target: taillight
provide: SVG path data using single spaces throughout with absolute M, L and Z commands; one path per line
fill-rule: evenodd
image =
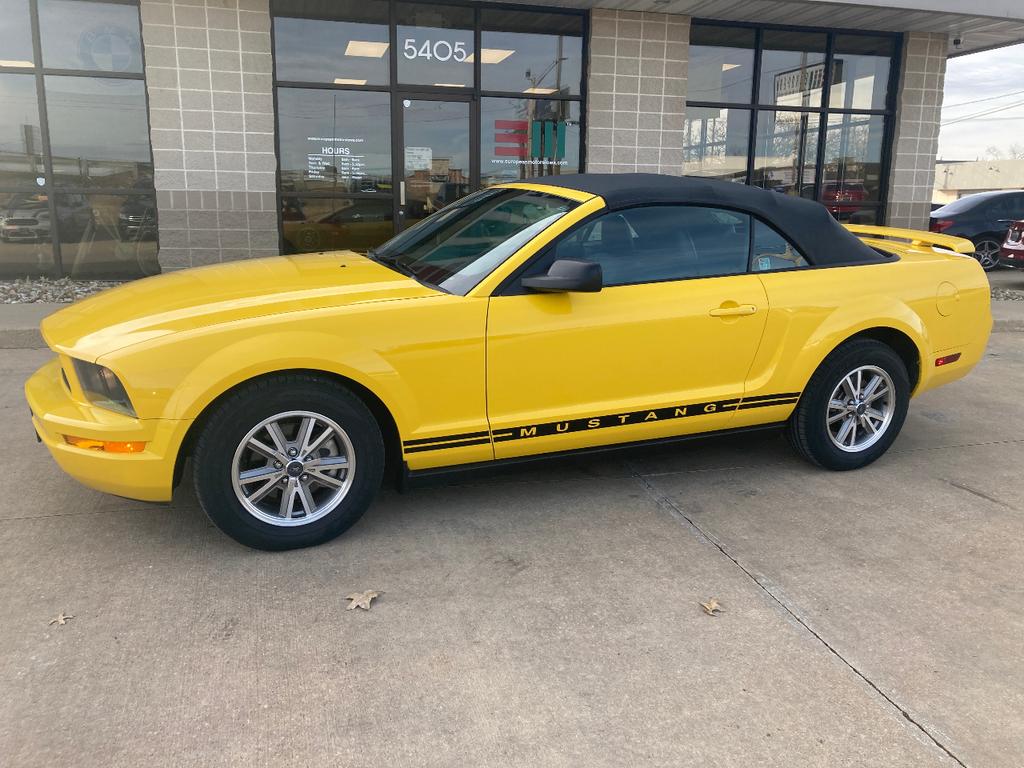
M 952 220 L 940 219 L 931 219 L 929 228 L 931 232 L 941 233 L 952 227 L 954 223 Z

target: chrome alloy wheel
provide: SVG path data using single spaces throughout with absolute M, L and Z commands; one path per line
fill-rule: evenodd
M 302 526 L 321 518 L 338 506 L 351 488 L 355 467 L 355 453 L 348 435 L 336 422 L 320 414 L 307 411 L 291 411 L 277 414 L 261 421 L 241 440 L 234 454 L 231 471 L 232 485 L 237 498 L 248 512 L 261 521 L 276 526 Z
M 998 265 L 1000 256 L 1001 244 L 993 240 L 986 239 L 977 243 L 974 256 L 979 262 L 985 271 L 993 269 Z
M 876 366 L 866 365 L 857 368 L 846 375 L 835 388 L 829 399 L 827 410 L 827 429 L 832 443 L 842 451 L 852 453 L 860 452 L 875 444 L 886 433 L 895 412 L 896 395 L 893 380 L 886 371 Z

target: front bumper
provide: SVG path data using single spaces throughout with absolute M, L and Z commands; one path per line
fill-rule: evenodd
M 191 420 L 140 419 L 76 401 L 63 383 L 59 358 L 41 367 L 26 383 L 25 391 L 36 432 L 62 470 L 86 486 L 103 492 L 145 501 L 169 501 L 172 494 L 176 459 Z M 110 441 L 145 441 L 146 447 L 142 452 L 129 454 L 79 448 L 66 444 L 65 435 Z

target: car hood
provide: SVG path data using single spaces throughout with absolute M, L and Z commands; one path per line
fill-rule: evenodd
M 352 251 L 255 259 L 189 269 L 139 280 L 92 296 L 44 319 L 40 330 L 50 348 L 92 362 L 102 355 L 127 346 L 175 333 L 223 323 L 276 314 L 436 295 L 436 291 Z

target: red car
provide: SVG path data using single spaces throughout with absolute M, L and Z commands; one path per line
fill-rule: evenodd
M 862 183 L 831 183 L 827 182 L 823 184 L 820 197 L 821 201 L 836 218 L 842 219 L 858 212 L 868 196 L 867 190 Z
M 1024 220 L 1017 220 L 1011 224 L 1000 250 L 999 262 L 1002 266 L 1015 268 L 1024 269 Z

